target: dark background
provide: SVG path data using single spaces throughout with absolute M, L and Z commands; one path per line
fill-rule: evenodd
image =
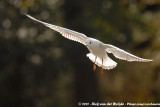
M 135 102 L 160 103 L 160 23 L 160 1 L 152 0 L 78 0 L 1 0 L 0 3 L 0 79 L 0 107 L 76 107 L 78 102 L 105 102 Z M 105 70 L 102 76 L 100 72 L 100 68 L 97 68 L 96 72 L 92 72 L 93 63 L 85 56 L 89 52 L 87 48 L 81 44 L 66 39 L 56 32 L 24 16 L 23 13 L 27 13 L 43 21 L 68 28 L 85 34 L 90 37 L 93 37 L 105 43 L 111 44 L 116 46 L 143 58 L 153 59 L 155 61 L 148 63 L 128 62 L 117 59 L 110 54 L 108 55 L 119 64 L 117 67 L 111 70 Z

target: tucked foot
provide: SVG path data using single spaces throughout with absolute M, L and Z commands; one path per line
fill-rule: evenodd
M 96 63 L 95 65 L 97 57 L 95 57 L 95 61 L 93 67 L 93 71 L 97 70 L 96 69 Z
M 93 67 L 93 71 L 97 70 L 96 69 L 96 65 L 94 63 Z
M 101 72 L 102 76 L 103 74 L 103 67 L 102 69 L 103 65 L 103 59 L 102 57 L 102 61 Z
M 101 73 L 103 76 L 103 68 L 101 68 Z

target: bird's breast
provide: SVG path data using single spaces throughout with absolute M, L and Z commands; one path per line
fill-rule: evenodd
M 102 57 L 106 56 L 106 52 L 105 51 L 100 45 L 95 45 L 97 46 L 89 46 L 87 47 L 91 53 L 98 57 L 104 58 Z

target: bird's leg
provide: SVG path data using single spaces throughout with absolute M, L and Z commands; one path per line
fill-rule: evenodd
M 95 65 L 97 57 L 95 57 L 95 61 L 93 67 L 93 71 L 97 70 L 96 69 L 96 63 Z
M 102 61 L 101 73 L 103 76 L 103 67 L 102 69 L 103 65 L 103 58 Z

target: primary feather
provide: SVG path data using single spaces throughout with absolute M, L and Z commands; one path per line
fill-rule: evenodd
M 71 30 L 58 26 L 44 22 L 34 18 L 35 17 L 29 16 L 31 15 L 26 14 L 26 16 L 33 20 L 45 25 L 46 26 L 60 33 L 60 35 L 61 33 L 63 37 L 64 35 L 64 37 L 74 41 L 76 41 L 85 45 L 85 42 L 88 37 L 85 35 L 81 33 L 79 33 L 75 31 Z
M 105 44 L 105 49 L 108 53 L 112 53 L 115 57 L 120 59 L 130 61 L 131 62 L 132 61 L 145 62 L 154 61 L 150 59 L 146 59 L 138 57 L 123 50 L 119 48 L 109 44 Z

